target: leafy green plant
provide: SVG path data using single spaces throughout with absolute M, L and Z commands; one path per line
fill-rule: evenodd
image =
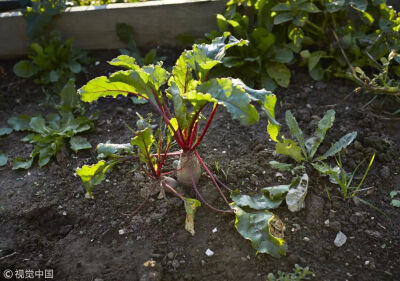
M 71 79 L 65 86 L 61 94 L 62 101 L 59 107 L 59 113 L 50 113 L 45 118 L 40 115 L 33 116 L 23 115 L 12 117 L 8 120 L 9 125 L 16 131 L 27 131 L 31 133 L 22 138 L 22 141 L 30 143 L 35 146 L 27 159 L 15 158 L 13 162 L 13 169 L 29 169 L 33 163 L 34 159 L 38 156 L 38 163 L 40 167 L 44 166 L 49 163 L 52 157 L 57 156 L 60 160 L 65 152 L 67 141 L 70 147 L 74 152 L 78 152 L 79 150 L 91 148 L 90 144 L 85 137 L 77 136 L 79 134 L 87 131 L 93 128 L 93 121 L 96 116 L 87 117 L 83 115 L 75 116 L 71 111 L 71 106 L 76 107 L 76 98 L 70 97 L 78 94 Z
M 400 102 L 400 80 L 397 78 L 400 77 L 400 55 L 393 50 L 392 50 L 387 58 L 383 57 L 378 60 L 381 62 L 375 61 L 375 64 L 379 72 L 373 75 L 372 79 L 359 67 L 349 66 L 352 72 L 348 72 L 349 79 L 353 79 L 359 86 L 355 91 L 367 91 L 379 94 L 383 94 L 390 95 L 396 97 Z
M 134 39 L 134 32 L 133 27 L 125 23 L 117 23 L 116 26 L 116 31 L 117 35 L 120 40 L 128 45 L 128 49 L 121 49 L 119 50 L 122 55 L 126 55 L 135 58 L 136 62 L 141 66 L 155 63 L 158 61 L 162 61 L 166 59 L 163 57 L 157 57 L 157 50 L 153 48 L 146 53 L 144 57 L 141 56 L 141 52 L 138 48 Z
M 221 188 L 225 187 L 210 171 L 197 150 L 204 138 L 212 122 L 219 107 L 225 107 L 231 115 L 233 119 L 237 119 L 242 125 L 251 125 L 259 121 L 259 114 L 251 102 L 257 102 L 266 113 L 269 120 L 269 131 L 276 131 L 279 125 L 274 118 L 275 95 L 264 90 L 255 90 L 248 87 L 240 80 L 229 78 L 213 78 L 212 70 L 216 65 L 221 64 L 227 50 L 233 46 L 246 44 L 246 41 L 238 40 L 226 33 L 222 36 L 214 39 L 211 44 L 201 44 L 193 46 L 192 50 L 184 51 L 181 55 L 170 73 L 163 68 L 161 63 L 139 67 L 134 58 L 122 55 L 108 62 L 112 65 L 122 67 L 128 70 L 114 72 L 108 77 L 98 77 L 90 81 L 79 90 L 82 101 L 91 102 L 103 97 L 112 97 L 133 95 L 141 99 L 147 100 L 160 116 L 172 139 L 181 150 L 169 153 L 169 142 L 155 141 L 150 129 L 145 127 L 130 143 L 139 147 L 139 158 L 151 171 L 148 176 L 158 182 L 163 163 L 166 156 L 173 155 L 180 157 L 177 170 L 177 179 L 179 184 L 191 186 L 200 202 L 215 211 L 227 213 L 235 213 L 248 225 L 253 216 L 243 216 L 243 212 L 230 205 Z M 206 201 L 197 188 L 197 184 L 201 174 L 201 167 L 205 170 L 224 201 L 231 207 L 227 210 L 222 210 L 215 207 Z M 262 237 L 258 237 L 257 243 L 269 244 L 268 240 L 272 235 L 268 226 L 272 215 L 266 215 L 258 218 L 263 230 L 257 229 L 256 232 L 263 232 Z M 199 204 L 194 200 L 188 205 L 188 199 L 184 199 L 187 213 L 193 215 L 195 209 Z M 157 143 L 155 153 L 150 153 L 153 143 Z M 171 190 L 165 183 L 164 188 Z M 207 115 L 206 107 L 211 111 Z M 164 85 L 168 88 L 163 93 Z M 172 109 L 168 106 L 172 102 Z
M 290 139 L 285 139 L 276 132 L 275 133 L 279 135 L 274 139 L 277 143 L 275 148 L 277 153 L 288 156 L 297 162 L 297 164 L 281 163 L 277 161 L 271 161 L 270 165 L 274 168 L 282 170 L 291 170 L 293 174 L 298 171 L 302 173 L 299 185 L 295 188 L 290 189 L 286 197 L 286 202 L 290 211 L 295 212 L 303 208 L 308 189 L 309 176 L 311 176 L 314 168 L 318 172 L 322 172 L 317 168 L 328 166 L 324 161 L 328 158 L 339 154 L 341 150 L 348 146 L 357 136 L 357 132 L 353 132 L 345 135 L 332 145 L 326 152 L 321 155 L 316 155 L 321 144 L 325 138 L 327 132 L 333 125 L 335 117 L 335 111 L 331 109 L 326 112 L 324 116 L 319 122 L 313 136 L 306 139 L 295 118 L 290 111 L 286 111 L 286 122 L 289 128 L 291 134 L 297 141 Z
M 375 69 L 378 61 L 392 50 L 398 51 L 400 47 L 400 18 L 395 11 L 386 5 L 386 0 L 379 1 L 371 0 L 354 1 L 334 0 L 330 1 L 320 0 L 232 0 L 227 3 L 225 13 L 216 15 L 219 32 L 211 32 L 207 38 L 218 36 L 220 32 L 231 31 L 234 36 L 249 40 L 249 45 L 232 48 L 222 62 L 226 69 L 220 70 L 230 73 L 236 73 L 246 82 L 255 80 L 256 84 L 271 90 L 278 85 L 285 88 L 289 85 L 291 74 L 288 67 L 297 61 L 308 68 L 310 76 L 316 80 L 334 76 L 343 77 L 349 77 L 346 73 L 350 64 L 360 68 Z M 392 76 L 399 77 L 398 73 L 394 71 Z
M 129 3 L 144 2 L 147 0 L 72 0 L 71 2 L 67 2 L 68 5 L 75 6 L 94 6 L 110 4 L 119 3 Z
M 41 39 L 48 30 L 50 24 L 54 17 L 61 13 L 66 7 L 65 0 L 30 0 L 28 5 L 23 12 L 23 14 L 27 22 L 27 32 L 31 39 Z
M 266 280 L 271 281 L 292 281 L 309 280 L 310 278 L 315 276 L 314 273 L 309 270 L 309 267 L 302 267 L 297 264 L 295 264 L 294 272 L 288 273 L 283 272 L 279 271 L 277 272 L 278 276 L 276 277 L 273 273 L 269 273 L 267 277 L 268 279 Z
M 392 206 L 400 208 L 400 200 L 398 199 L 394 199 L 396 196 L 400 194 L 400 191 L 394 190 L 390 192 L 390 196 L 392 200 L 391 199 L 391 204 Z
M 353 142 L 357 135 L 357 132 L 352 132 L 345 135 L 332 145 L 328 151 L 321 155 L 316 156 L 318 149 L 325 138 L 327 132 L 333 125 L 335 117 L 335 111 L 332 109 L 326 112 L 324 116 L 319 122 L 313 136 L 306 139 L 303 132 L 299 126 L 296 119 L 290 111 L 286 111 L 286 122 L 289 128 L 291 134 L 297 141 L 290 139 L 285 139 L 281 138 L 276 144 L 276 152 L 279 154 L 286 155 L 293 159 L 299 163 L 312 163 L 324 161 L 329 157 L 335 156 L 343 149 Z
M 8 160 L 8 156 L 4 153 L 0 151 L 0 167 L 6 165 Z M 5 127 L 6 128 L 0 128 L 0 137 L 2 137 L 8 135 L 12 133 L 13 129 Z
M 337 166 L 333 167 L 323 162 L 319 163 L 312 163 L 313 167 L 321 174 L 327 175 L 330 177 L 330 181 L 335 184 L 339 185 L 344 199 L 356 196 L 364 181 L 373 163 L 375 156 L 375 154 L 372 156 L 368 165 L 361 180 L 357 186 L 353 186 L 351 185 L 353 181 L 355 175 L 358 169 L 363 163 L 365 160 L 358 164 L 352 173 L 347 173 L 344 169 L 341 161 L 340 154 L 336 160 Z M 353 191 L 350 193 L 351 189 Z
M 27 57 L 31 60 L 23 60 L 14 65 L 14 73 L 18 76 L 24 78 L 34 78 L 34 82 L 41 85 L 51 85 L 53 92 L 59 93 L 69 79 L 74 78 L 77 73 L 86 72 L 84 65 L 89 63 L 90 60 L 86 53 L 80 50 L 73 49 L 72 46 L 73 40 L 71 39 L 63 41 L 59 32 L 52 32 L 48 40 L 44 40 L 40 43 L 32 43 L 30 48 L 32 53 Z

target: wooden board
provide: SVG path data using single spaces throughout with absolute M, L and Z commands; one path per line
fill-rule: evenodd
M 116 23 L 127 23 L 134 27 L 136 44 L 141 47 L 170 46 L 175 46 L 180 43 L 175 39 L 179 34 L 188 33 L 199 36 L 216 28 L 215 14 L 223 12 L 226 0 L 165 0 L 123 4 L 113 4 L 98 6 L 76 7 L 69 8 L 54 19 L 53 28 L 62 32 L 63 37 L 68 38 L 75 37 L 74 45 L 79 48 L 89 50 L 115 49 L 124 47 L 123 43 L 118 40 L 115 30 Z M 9 58 L 27 54 L 29 47 L 29 39 L 26 32 L 26 22 L 20 12 L 0 13 L 0 58 Z

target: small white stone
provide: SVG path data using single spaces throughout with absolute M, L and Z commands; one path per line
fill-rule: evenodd
M 338 247 L 339 247 L 343 246 L 346 242 L 347 240 L 347 236 L 343 233 L 340 231 L 339 231 L 336 236 L 335 240 L 334 241 L 334 245 Z
M 96 61 L 95 63 L 95 67 L 96 66 L 100 64 L 100 61 Z
M 206 255 L 210 257 L 214 255 L 214 252 L 212 250 L 208 249 L 207 249 L 205 253 Z
M 218 231 L 216 226 L 213 230 L 212 228 L 212 233 L 216 233 Z
M 226 153 L 225 149 L 223 152 L 222 150 L 222 154 L 226 154 Z
M 120 229 L 119 232 L 120 236 L 121 235 L 125 234 L 125 230 L 124 229 Z
M 64 215 L 62 216 L 64 216 L 68 215 L 67 214 L 66 210 L 65 212 L 64 210 L 62 214 Z
M 370 263 L 370 261 L 366 260 L 365 263 L 365 265 L 369 265 Z
M 325 226 L 329 227 L 329 223 L 330 223 L 329 219 L 328 219 L 324 222 Z
M 310 238 L 306 237 L 305 237 L 302 239 L 306 242 L 309 242 L 310 240 Z

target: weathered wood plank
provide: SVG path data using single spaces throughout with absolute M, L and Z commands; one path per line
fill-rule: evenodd
M 176 36 L 183 33 L 190 33 L 196 36 L 201 36 L 205 33 L 216 28 L 215 14 L 223 11 L 226 1 L 222 0 L 164 0 L 125 4 L 113 4 L 100 6 L 74 7 L 68 9 L 54 20 L 54 29 L 59 30 L 65 38 L 75 37 L 75 47 L 88 50 L 113 49 L 124 47 L 123 43 L 118 40 L 115 30 L 116 23 L 126 23 L 132 25 L 135 31 L 135 40 L 140 47 L 148 47 L 161 45 L 166 46 L 177 46 Z M 20 12 L 0 13 L 0 58 L 20 56 L 28 53 L 29 40 L 26 31 L 26 24 L 25 20 Z

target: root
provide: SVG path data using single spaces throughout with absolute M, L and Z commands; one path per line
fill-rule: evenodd
M 192 181 L 192 185 L 194 190 L 200 201 L 206 205 L 207 206 L 214 211 L 218 212 L 227 213 L 234 213 L 234 211 L 232 210 L 222 210 L 214 207 L 205 200 L 203 196 L 202 196 L 197 188 L 195 180 L 193 176 L 193 171 L 191 166 L 189 167 Z

